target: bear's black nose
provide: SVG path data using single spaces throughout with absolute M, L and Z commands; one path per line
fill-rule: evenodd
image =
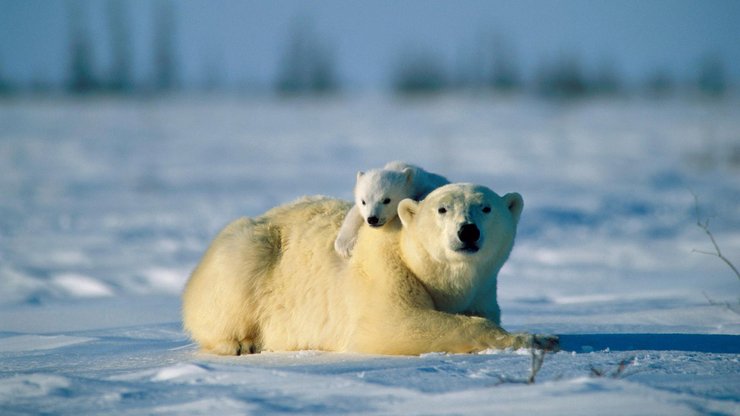
M 458 237 L 461 242 L 468 244 L 476 242 L 480 237 L 480 232 L 478 228 L 475 224 L 465 224 L 458 230 Z
M 368 224 L 373 225 L 377 225 L 379 222 L 379 218 L 374 216 L 370 216 L 372 217 L 368 217 L 367 220 Z

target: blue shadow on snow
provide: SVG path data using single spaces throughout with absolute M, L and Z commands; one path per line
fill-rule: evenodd
M 688 351 L 708 353 L 729 353 L 736 354 L 740 353 L 740 335 L 706 334 L 628 334 L 568 334 L 560 335 L 560 346 L 563 351 L 584 352 L 608 350 L 613 351 L 653 350 L 660 351 Z

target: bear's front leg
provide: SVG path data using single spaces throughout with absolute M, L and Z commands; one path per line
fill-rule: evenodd
M 364 221 L 356 205 L 349 210 L 339 231 L 334 243 L 335 251 L 344 258 L 349 258 L 356 243 L 359 230 Z
M 409 315 L 408 311 L 398 320 L 388 319 L 374 334 L 366 333 L 364 337 L 358 338 L 355 348 L 358 352 L 379 352 L 387 354 L 414 355 L 433 352 L 470 353 L 491 349 L 506 349 L 535 348 L 553 351 L 560 349 L 557 337 L 526 334 L 511 334 L 486 318 L 453 314 L 432 310 L 417 310 Z
M 528 348 L 533 348 L 548 351 L 559 351 L 559 341 L 558 337 L 550 335 L 536 335 L 524 333 L 509 333 L 495 323 L 484 318 L 463 316 L 462 318 L 461 332 L 458 339 L 453 338 L 449 340 L 451 348 L 463 349 L 456 352 L 476 352 L 488 349 L 504 349 L 509 348 L 513 349 Z

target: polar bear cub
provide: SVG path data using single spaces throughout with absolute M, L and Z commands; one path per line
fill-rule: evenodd
M 337 253 L 346 258 L 350 257 L 356 242 L 358 231 L 364 222 L 373 227 L 380 227 L 396 217 L 398 204 L 403 199 L 409 198 L 419 201 L 435 189 L 450 183 L 445 177 L 426 171 L 420 167 L 399 161 L 388 162 L 382 169 L 375 169 L 357 173 L 354 195 L 355 204 L 347 214 L 335 241 L 334 247 Z

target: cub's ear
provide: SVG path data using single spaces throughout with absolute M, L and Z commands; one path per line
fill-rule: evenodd
M 399 204 L 397 210 L 399 218 L 401 222 L 404 227 L 408 227 L 413 220 L 418 210 L 418 203 L 412 199 L 408 198 L 402 200 Z
M 402 172 L 406 178 L 406 182 L 407 184 L 411 184 L 413 182 L 414 176 L 414 170 L 411 168 L 407 168 L 409 167 L 402 169 Z
M 507 208 L 510 212 L 514 220 L 515 224 L 518 223 L 521 214 L 523 209 L 523 200 L 522 196 L 518 193 L 507 193 L 503 198 L 504 203 Z
M 361 177 L 366 173 L 362 171 L 358 171 L 356 177 L 357 180 L 359 181 Z

